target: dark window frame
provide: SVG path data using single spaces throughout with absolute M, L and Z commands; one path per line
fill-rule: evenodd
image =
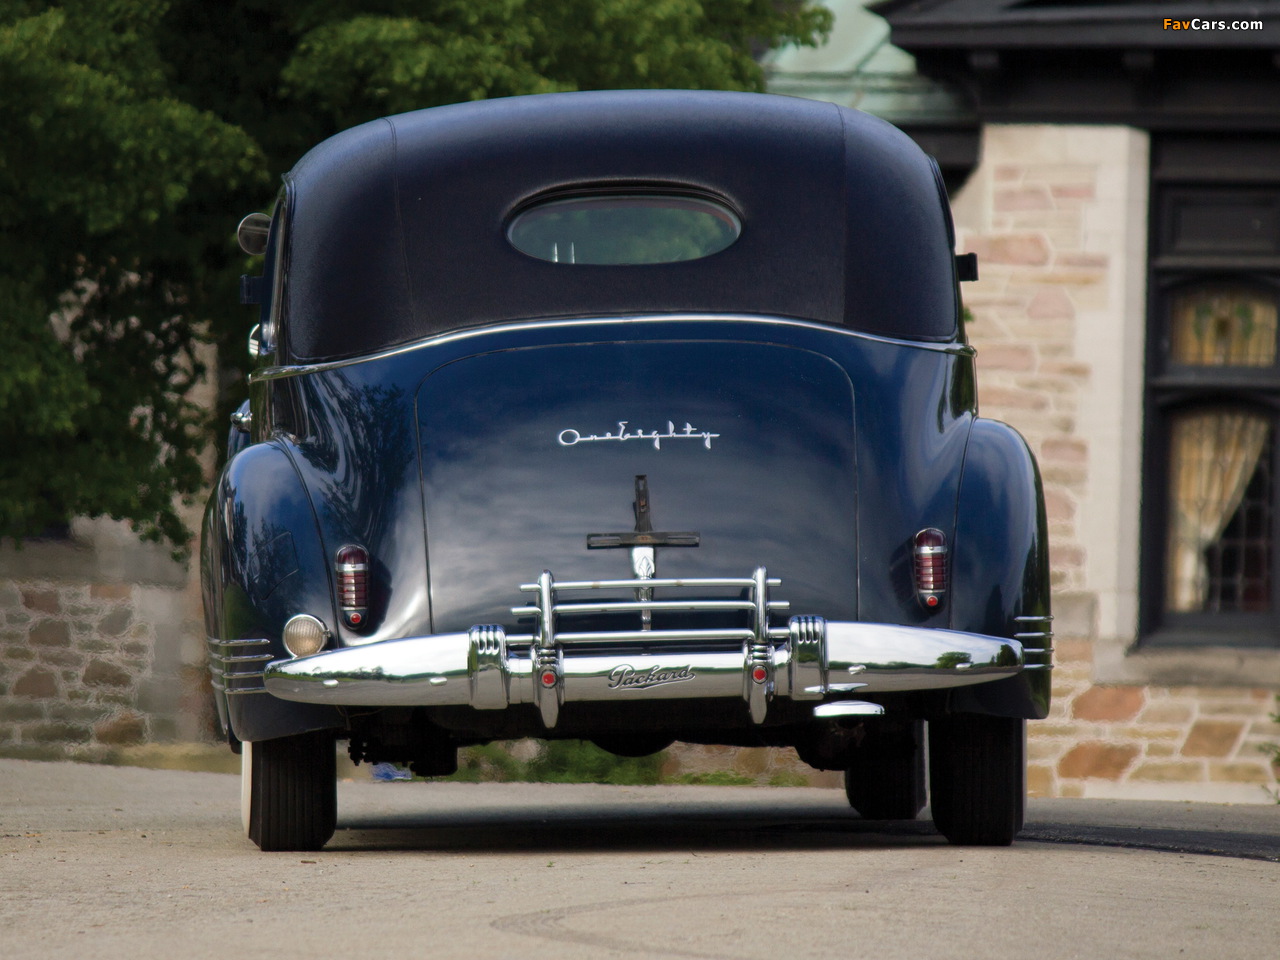
M 264 256 L 262 281 L 264 294 L 260 307 L 259 320 L 260 334 L 268 350 L 267 356 L 272 364 L 280 362 L 285 355 L 285 344 L 288 336 L 286 327 L 287 319 L 286 303 L 289 245 L 289 229 L 291 217 L 289 190 L 283 186 L 278 193 L 272 212 L 272 221 Z
M 1280 650 L 1280 351 L 1273 367 L 1198 367 L 1175 364 L 1170 357 L 1169 320 L 1175 296 L 1185 291 L 1223 285 L 1254 288 L 1269 293 L 1280 304 L 1280 230 L 1274 230 L 1269 247 L 1259 245 L 1257 236 L 1242 234 L 1215 245 L 1179 233 L 1179 216 L 1192 204 L 1230 204 L 1246 198 L 1263 200 L 1262 213 L 1273 216 L 1280 207 L 1280 137 L 1273 152 L 1257 150 L 1257 138 L 1250 138 L 1245 152 L 1242 138 L 1158 135 L 1152 136 L 1144 412 L 1139 638 L 1143 647 L 1226 646 Z M 1169 478 L 1172 424 L 1178 411 L 1230 407 L 1268 412 L 1272 423 L 1270 467 L 1273 483 L 1271 495 L 1270 608 L 1267 612 L 1172 612 L 1166 610 L 1169 517 L 1172 505 Z

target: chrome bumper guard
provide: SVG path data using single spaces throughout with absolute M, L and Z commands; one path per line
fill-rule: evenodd
M 818 616 L 791 616 L 785 626 L 770 626 L 771 615 L 787 609 L 787 602 L 768 600 L 769 588 L 780 584 L 759 567 L 751 578 L 617 580 L 556 582 L 549 571 L 520 589 L 536 595 L 536 604 L 513 608 L 513 615 L 537 620 L 533 634 L 510 635 L 499 625 L 474 625 L 468 631 L 382 641 L 265 665 L 266 692 L 282 699 L 329 705 L 370 706 L 423 706 L 468 705 L 477 709 L 502 709 L 515 704 L 536 703 L 546 728 L 554 728 L 563 702 L 742 697 L 754 722 L 763 723 L 771 698 L 821 702 L 832 695 L 939 689 L 983 683 L 1012 676 L 1029 667 L 1018 640 L 954 631 L 885 624 L 825 620 Z M 740 629 L 715 629 L 558 632 L 558 621 L 573 615 L 644 612 L 749 610 L 752 626 Z M 653 600 L 653 589 L 708 588 L 744 588 L 746 600 Z M 882 713 L 880 705 L 854 700 L 815 704 L 816 717 Z M 622 588 L 636 590 L 637 601 L 561 601 L 560 594 Z M 740 649 L 723 649 L 740 641 Z

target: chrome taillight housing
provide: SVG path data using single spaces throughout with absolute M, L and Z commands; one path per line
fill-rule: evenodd
M 920 531 L 914 536 L 913 551 L 914 575 L 917 599 L 925 609 L 936 610 L 942 607 L 947 588 L 947 561 L 948 549 L 945 535 L 940 529 L 930 527 Z
M 335 568 L 339 605 L 342 617 L 348 627 L 359 629 L 365 626 L 368 614 L 369 555 L 366 549 L 357 545 L 347 545 L 340 548 L 335 555 Z

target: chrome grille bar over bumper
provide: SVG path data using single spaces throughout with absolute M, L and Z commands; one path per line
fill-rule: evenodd
M 700 580 L 555 581 L 549 571 L 521 589 L 537 595 L 537 604 L 513 608 L 513 614 L 537 618 L 533 633 L 513 636 L 497 625 L 475 625 L 467 631 L 382 641 L 268 664 L 264 672 L 267 692 L 282 699 L 330 705 L 369 706 L 423 706 L 468 705 L 478 709 L 502 709 L 518 703 L 536 703 L 547 729 L 554 727 L 564 702 L 742 697 L 755 723 L 763 723 L 770 700 L 776 697 L 818 702 L 834 695 L 948 688 L 983 683 L 1011 676 L 1024 669 L 1023 649 L 1017 640 L 954 631 L 792 616 L 785 626 L 770 626 L 771 613 L 786 609 L 785 602 L 768 600 L 769 588 L 780 584 L 759 567 L 751 578 Z M 751 626 L 741 629 L 560 632 L 560 617 L 618 611 L 723 609 L 723 601 L 630 601 L 614 603 L 560 601 L 561 593 L 642 586 L 664 588 L 740 587 L 750 599 L 732 603 L 751 612 Z M 878 712 L 873 704 L 848 703 L 845 712 Z M 820 704 L 821 716 L 837 715 L 842 705 Z M 739 649 L 723 650 L 726 643 L 740 643 Z

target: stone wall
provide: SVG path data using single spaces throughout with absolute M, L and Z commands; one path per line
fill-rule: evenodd
M 1137 613 L 1148 170 L 1146 134 L 1125 127 L 987 126 L 981 164 L 954 201 L 959 250 L 978 253 L 981 279 L 963 290 L 973 317 L 968 333 L 977 350 L 981 414 L 1010 422 L 1027 437 L 1041 464 L 1049 523 L 1057 639 L 1054 702 L 1050 719 L 1030 725 L 1030 788 L 1035 795 L 1265 802 L 1277 786 L 1276 771 L 1259 748 L 1280 738 L 1280 728 L 1272 721 L 1278 654 L 1206 650 L 1190 655 L 1135 650 Z
M 201 652 L 198 601 L 184 566 L 172 563 L 158 548 L 129 542 L 129 537 L 96 537 L 102 525 L 80 524 L 80 536 L 61 543 L 30 543 L 20 550 L 9 547 L 0 550 L 0 754 L 30 758 L 104 760 L 119 748 L 153 740 L 200 739 L 208 736 L 208 711 Z M 132 582 L 122 575 L 131 570 L 141 582 Z
M 1048 720 L 1029 724 L 1029 790 L 1033 796 L 1049 796 L 1185 800 L 1246 803 L 1268 802 L 1276 796 L 1278 772 L 1263 749 L 1265 744 L 1280 742 L 1280 726 L 1269 717 L 1277 709 L 1274 690 L 1250 687 L 1226 687 L 1098 684 L 1094 679 L 1091 637 L 1059 637 L 1053 704 Z

